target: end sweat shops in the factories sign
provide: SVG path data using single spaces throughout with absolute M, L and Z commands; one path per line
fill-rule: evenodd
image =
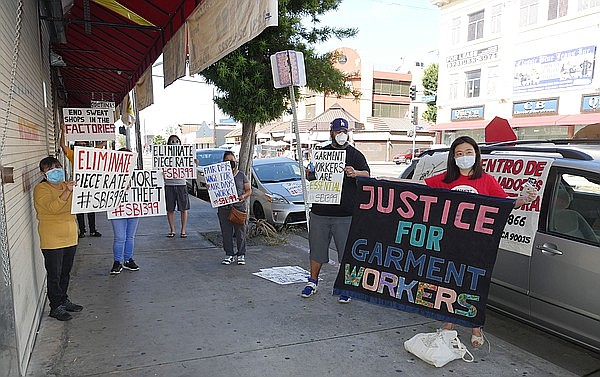
M 343 259 L 334 287 L 334 294 L 342 294 L 410 312 L 416 312 L 428 317 L 472 327 L 481 326 L 485 320 L 485 308 L 492 271 L 502 231 L 514 204 L 513 200 L 432 188 L 420 184 L 402 183 L 358 177 L 358 197 Z

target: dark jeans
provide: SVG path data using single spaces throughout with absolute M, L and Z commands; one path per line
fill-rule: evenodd
M 45 267 L 47 274 L 47 294 L 50 304 L 50 308 L 54 309 L 64 303 L 68 297 L 67 292 L 69 284 L 70 275 L 77 245 L 58 249 L 42 249 L 45 263 Z
M 79 213 L 76 215 L 79 229 L 80 234 L 81 233 L 85 233 L 86 230 L 84 218 L 84 214 L 83 213 Z M 91 212 L 92 213 L 87 213 L 88 220 L 90 233 L 94 233 L 96 230 L 95 217 L 95 213 Z

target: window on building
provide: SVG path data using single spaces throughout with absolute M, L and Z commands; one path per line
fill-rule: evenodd
M 483 38 L 484 18 L 484 11 L 482 10 L 475 13 L 470 14 L 469 17 L 468 32 L 468 36 L 467 40 L 470 41 L 477 39 Z
M 548 20 L 552 20 L 557 18 L 566 16 L 567 15 L 568 5 L 568 0 L 549 0 L 548 16 Z
M 579 0 L 578 5 L 578 11 L 581 11 L 600 6 L 600 0 Z
M 488 96 L 492 96 L 497 93 L 498 78 L 498 66 L 492 66 L 488 68 L 487 84 L 486 86 L 487 90 L 486 91 Z
M 480 84 L 481 70 L 479 69 L 473 71 L 469 71 L 465 73 L 466 77 L 465 86 L 465 97 L 467 98 L 480 97 Z
M 373 116 L 376 117 L 400 118 L 404 118 L 409 108 L 409 104 L 399 104 L 383 103 L 379 103 L 373 102 Z
M 522 27 L 530 25 L 537 23 L 537 17 L 539 5 L 539 0 L 521 0 L 520 11 L 520 18 L 519 25 Z
M 492 9 L 491 14 L 492 12 L 491 21 L 491 33 L 495 34 L 501 32 L 501 24 L 502 12 L 503 4 L 497 4 L 492 7 Z
M 452 25 L 451 38 L 452 38 L 451 42 L 452 46 L 460 43 L 460 19 L 459 17 L 452 19 Z
M 316 117 L 316 104 L 312 103 L 314 104 L 306 104 L 305 107 L 305 119 L 312 119 Z
M 387 80 L 375 79 L 374 84 L 373 93 L 376 95 L 404 96 L 409 96 L 409 83 L 404 83 L 395 81 Z
M 450 76 L 449 89 L 449 98 L 452 99 L 456 99 L 458 96 L 458 87 L 459 83 L 458 78 L 458 74 L 451 74 Z

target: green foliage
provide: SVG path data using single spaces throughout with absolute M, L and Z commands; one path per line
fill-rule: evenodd
M 165 145 L 166 143 L 166 139 L 161 135 L 156 135 L 152 140 L 152 144 L 155 145 Z
M 422 83 L 425 89 L 424 94 L 427 95 L 436 94 L 438 86 L 438 64 L 431 64 L 425 69 L 422 81 Z M 423 119 L 428 121 L 434 123 L 436 122 L 437 114 L 437 108 L 435 104 L 428 104 L 427 110 L 423 114 Z
M 318 92 L 346 94 L 350 92 L 344 85 L 345 78 L 343 73 L 333 68 L 331 54 L 318 55 L 310 46 L 333 37 L 351 37 L 357 32 L 353 29 L 338 29 L 318 26 L 320 15 L 336 9 L 342 0 L 279 0 L 279 23 L 277 27 L 269 27 L 256 37 L 205 70 L 201 74 L 207 81 L 219 89 L 214 101 L 222 110 L 244 124 L 264 123 L 278 118 L 289 106 L 289 88 L 274 89 L 270 64 L 270 55 L 280 51 L 290 50 L 301 51 L 304 55 L 307 79 L 307 87 Z M 300 22 L 305 17 L 312 19 L 312 27 L 308 28 Z

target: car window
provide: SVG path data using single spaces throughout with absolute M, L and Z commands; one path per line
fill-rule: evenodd
M 600 239 L 600 184 L 591 180 L 584 176 L 569 174 L 559 174 L 556 181 L 549 213 L 549 225 L 548 229 L 552 233 L 572 239 L 588 243 L 598 244 Z
M 255 165 L 254 168 L 255 173 L 259 180 L 264 183 L 268 183 L 292 181 L 301 180 L 299 165 L 295 162 L 278 162 L 278 163 Z
M 196 151 L 196 157 L 199 166 L 205 166 L 217 163 L 222 161 L 225 150 L 221 151 Z

